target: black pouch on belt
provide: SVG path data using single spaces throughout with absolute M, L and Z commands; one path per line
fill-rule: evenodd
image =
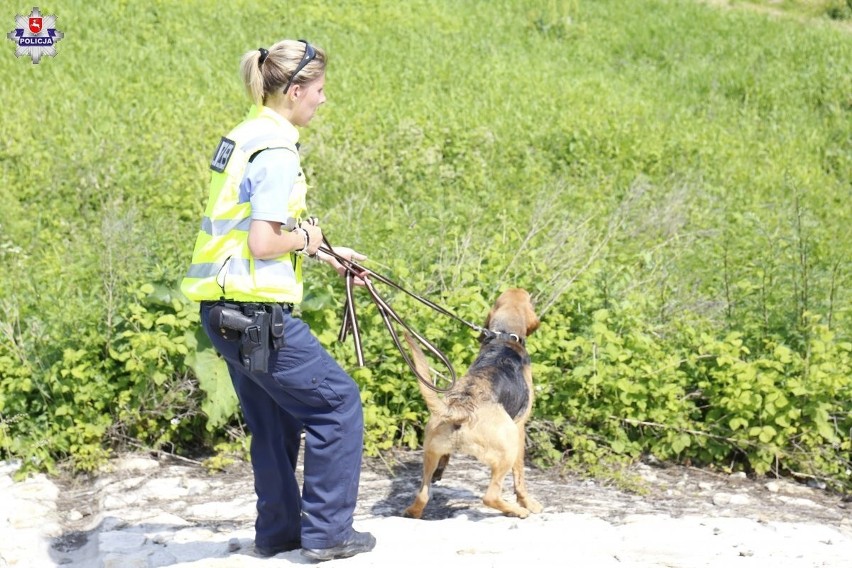
M 271 304 L 270 321 L 270 332 L 273 349 L 277 350 L 283 348 L 285 345 L 284 330 L 284 310 L 280 304 Z

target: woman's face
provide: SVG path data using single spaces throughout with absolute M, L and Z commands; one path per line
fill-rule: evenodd
M 317 108 L 327 100 L 324 92 L 325 74 L 311 82 L 300 85 L 293 85 L 291 88 L 295 97 L 295 104 L 292 109 L 291 122 L 297 126 L 307 126 L 316 112 Z

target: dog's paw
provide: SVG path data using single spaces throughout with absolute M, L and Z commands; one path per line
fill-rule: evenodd
M 543 511 L 543 505 L 538 502 L 538 501 L 531 497 L 527 497 L 524 499 L 519 499 L 519 504 L 527 509 L 530 513 L 537 514 Z
M 408 518 L 416 519 L 420 519 L 422 515 L 422 509 L 418 509 L 414 506 L 411 506 L 403 511 L 403 517 Z

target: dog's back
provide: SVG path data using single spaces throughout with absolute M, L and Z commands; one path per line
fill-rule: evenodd
M 479 354 L 467 373 L 468 380 L 458 395 L 450 394 L 447 398 L 448 407 L 459 403 L 467 397 L 478 398 L 499 403 L 513 420 L 525 414 L 530 405 L 530 392 L 524 377 L 524 369 L 530 365 L 530 358 L 519 342 L 512 339 L 500 339 L 490 338 L 484 341 Z

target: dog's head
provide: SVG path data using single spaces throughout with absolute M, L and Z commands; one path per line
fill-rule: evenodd
M 526 290 L 519 288 L 511 288 L 501 294 L 487 316 L 484 327 L 491 329 L 499 328 L 503 331 L 513 333 L 525 338 L 539 328 L 540 321 L 534 310 L 530 295 Z

